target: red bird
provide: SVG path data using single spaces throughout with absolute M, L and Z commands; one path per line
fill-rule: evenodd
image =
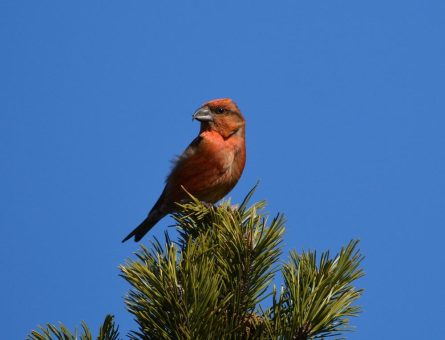
M 193 119 L 199 120 L 201 124 L 199 134 L 176 161 L 167 179 L 164 190 L 144 221 L 126 237 L 122 243 L 134 236 L 134 240 L 138 241 L 161 219 L 168 214 L 177 210 L 176 202 L 182 203 L 188 201 L 189 197 L 184 189 L 203 202 L 216 203 L 232 190 L 240 178 L 244 168 L 246 159 L 245 136 L 245 120 L 238 107 L 231 99 L 223 98 L 209 101 L 199 108 L 193 115 Z

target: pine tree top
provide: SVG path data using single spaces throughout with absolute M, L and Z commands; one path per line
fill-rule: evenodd
M 285 218 L 280 214 L 271 219 L 264 213 L 265 201 L 248 204 L 254 192 L 254 187 L 239 206 L 232 206 L 228 200 L 216 207 L 205 204 L 192 197 L 192 202 L 180 205 L 179 212 L 173 215 L 180 235 L 174 243 L 166 232 L 164 242 L 154 239 L 149 247 L 143 246 L 137 251 L 135 259 L 130 259 L 121 267 L 121 276 L 130 283 L 131 288 L 125 299 L 128 311 L 133 314 L 140 328 L 127 334 L 132 339 L 313 339 L 333 336 L 337 337 L 350 330 L 349 319 L 358 315 L 361 310 L 355 303 L 363 291 L 354 287 L 354 282 L 365 274 L 360 267 L 363 257 L 357 248 L 358 241 L 353 240 L 332 258 L 328 252 L 324 252 L 318 257 L 315 251 L 291 252 L 286 263 L 281 260 Z M 33 331 L 28 338 L 33 340 L 52 339 L 77 339 L 77 333 L 71 333 L 61 324 L 59 328 L 49 324 L 38 331 Z M 97 339 L 119 339 L 119 334 L 111 315 L 107 317 Z M 86 324 L 82 324 L 83 332 L 80 339 L 93 339 Z M 272 283 L 278 272 L 282 277 L 283 285 L 278 288 Z

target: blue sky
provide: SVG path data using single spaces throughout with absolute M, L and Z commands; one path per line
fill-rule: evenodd
M 189 117 L 202 102 L 218 97 L 233 97 L 247 118 L 247 165 L 241 181 L 230 195 L 237 203 L 258 179 L 260 183 L 255 199 L 268 199 L 270 213 L 283 212 L 288 218 L 284 249 L 310 249 L 337 251 L 352 238 L 360 238 L 366 276 L 359 284 L 367 290 L 361 301 L 365 312 L 352 322 L 358 329 L 349 339 L 437 339 L 444 334 L 445 300 L 442 293 L 445 263 L 443 244 L 445 237 L 445 98 L 445 3 L 441 1 L 286 1 L 162 2 L 134 1 L 78 2 L 9 0 L 0 3 L 0 223 L 2 234 L 0 242 L 0 317 L 4 339 L 20 339 L 40 323 L 62 321 L 71 328 L 85 320 L 95 331 L 107 313 L 114 313 L 123 333 L 136 327 L 122 300 L 129 287 L 119 276 L 118 266 L 137 249 L 137 243 L 119 243 L 144 217 L 160 193 L 172 158 L 183 150 L 199 130 Z M 160 236 L 172 220 L 164 218 L 149 236 Z

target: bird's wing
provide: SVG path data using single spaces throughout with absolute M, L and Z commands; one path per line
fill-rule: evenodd
M 217 201 L 223 193 L 219 193 L 216 188 L 229 168 L 233 161 L 234 154 L 231 150 L 227 150 L 221 137 L 209 136 L 205 137 L 201 136 L 196 137 L 180 157 L 176 161 L 172 170 L 166 181 L 166 200 L 174 202 L 179 202 L 188 196 L 181 187 L 182 186 L 189 192 L 202 200 L 210 201 Z
M 185 161 L 193 155 L 199 148 L 199 146 L 203 140 L 202 136 L 198 135 L 188 146 L 181 155 L 177 156 L 176 158 L 172 160 L 172 168 L 171 172 L 167 178 L 166 181 L 167 183 L 169 178 L 175 169 L 178 165 L 178 163 Z

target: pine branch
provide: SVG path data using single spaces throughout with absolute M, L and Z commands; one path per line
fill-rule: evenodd
M 153 337 L 199 339 L 204 334 L 218 338 L 225 334 L 229 336 L 252 331 L 258 318 L 255 311 L 259 302 L 265 298 L 265 293 L 273 278 L 281 251 L 279 246 L 282 239 L 284 218 L 280 214 L 270 222 L 259 211 L 265 206 L 263 201 L 246 208 L 247 201 L 253 191 L 239 208 L 231 206 L 228 201 L 216 208 L 202 203 L 195 199 L 190 203 L 181 205 L 180 213 L 174 214 L 180 233 L 178 244 L 179 248 L 166 242 L 167 252 L 150 253 L 144 248 L 137 254 L 139 261 L 130 261 L 121 268 L 124 277 L 133 287 L 126 301 L 129 311 L 135 315 L 140 328 L 139 333 L 133 333 L 134 338 Z M 181 293 L 174 293 L 173 283 L 180 287 Z M 201 291 L 205 285 L 209 285 L 208 290 Z M 199 275 L 194 273 L 199 267 L 201 271 Z
M 92 340 L 93 338 L 90 330 L 86 323 L 82 321 L 82 333 L 78 334 L 77 330 L 74 330 L 74 333 L 69 330 L 60 322 L 59 327 L 49 323 L 45 326 L 47 327 L 39 326 L 39 330 L 33 330 L 27 337 L 27 339 L 32 340 L 49 340 L 53 339 L 66 340 L 75 340 L 79 339 L 84 340 Z M 114 322 L 114 316 L 110 315 L 107 315 L 102 326 L 101 326 L 97 340 L 119 340 L 119 332 L 117 327 Z
M 130 261 L 125 265 L 121 267 L 123 277 L 134 287 L 126 298 L 127 308 L 135 316 L 140 328 L 139 332 L 132 332 L 131 338 L 158 339 L 189 339 L 196 338 L 197 334 L 206 334 L 213 329 L 215 335 L 224 333 L 220 320 L 220 315 L 224 302 L 219 299 L 222 281 L 215 270 L 215 261 L 208 257 L 203 255 L 203 249 L 191 244 L 185 252 L 179 252 L 175 244 L 167 244 L 166 249 L 156 254 L 150 253 L 144 246 L 137 255 L 139 259 L 138 261 Z
M 278 297 L 275 288 L 272 308 L 266 314 L 271 318 L 267 325 L 269 334 L 273 334 L 286 339 L 313 339 L 339 335 L 343 332 L 352 330 L 349 324 L 349 317 L 354 317 L 359 314 L 360 308 L 352 304 L 363 294 L 363 289 L 357 289 L 353 286 L 353 282 L 363 276 L 364 272 L 359 267 L 363 257 L 356 248 L 359 241 L 351 241 L 347 247 L 342 249 L 333 259 L 329 259 L 329 252 L 324 252 L 317 263 L 316 251 L 304 252 L 300 255 L 295 252 L 291 252 L 290 260 L 283 268 L 284 285 Z

